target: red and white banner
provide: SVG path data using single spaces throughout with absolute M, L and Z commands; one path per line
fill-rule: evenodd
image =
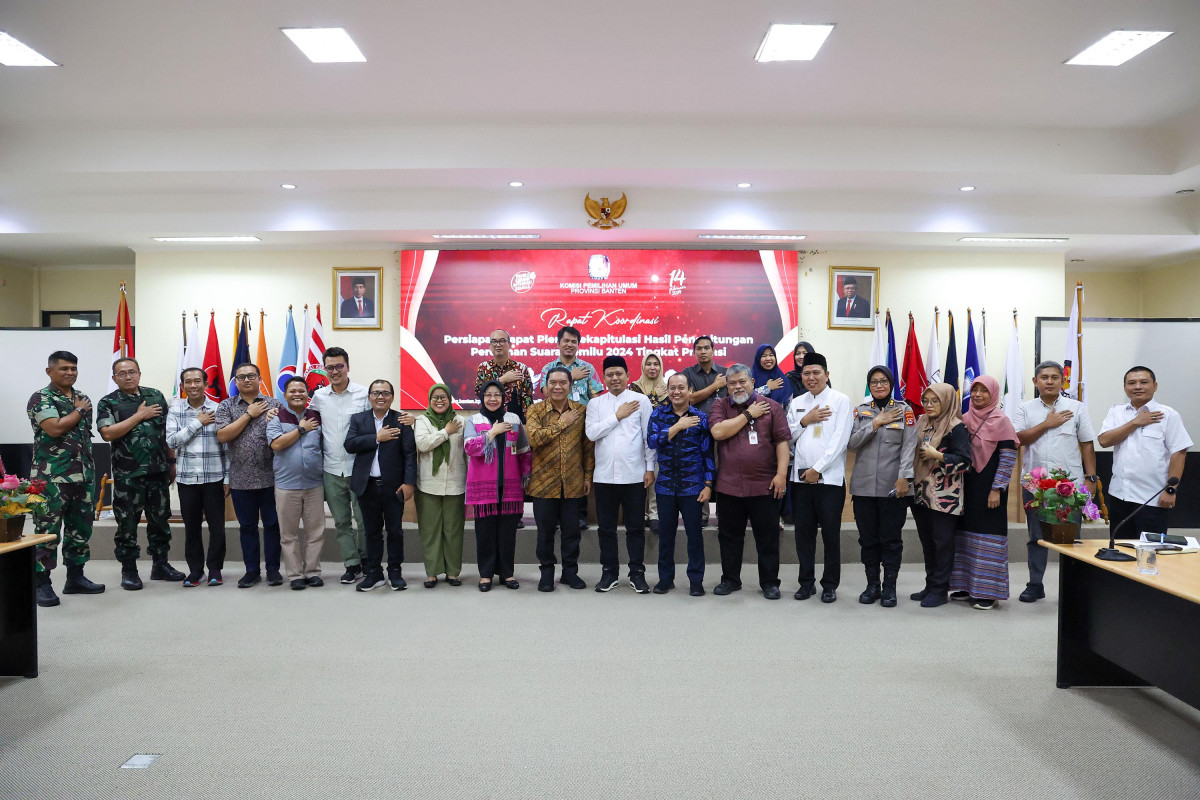
M 477 405 L 473 387 L 477 365 L 490 358 L 489 335 L 495 328 L 507 330 L 512 340 L 511 357 L 537 371 L 558 357 L 556 334 L 563 325 L 577 327 L 583 336 L 577 356 L 598 368 L 606 354 L 625 356 L 633 379 L 640 375 L 641 360 L 646 351 L 659 353 L 668 372 L 694 364 L 692 341 L 701 334 L 713 337 L 718 364 L 749 363 L 759 343 L 773 344 L 785 364 L 797 340 L 798 298 L 798 254 L 794 251 L 617 250 L 522 250 L 404 251 L 400 253 L 401 373 L 401 408 L 425 408 L 429 387 L 440 381 L 450 386 L 460 407 Z

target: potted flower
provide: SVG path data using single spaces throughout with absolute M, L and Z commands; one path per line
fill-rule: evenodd
M 45 480 L 23 480 L 14 475 L 3 475 L 0 485 L 0 542 L 15 541 L 20 538 L 25 516 L 31 512 L 34 505 L 45 502 Z
M 1100 512 L 1087 488 L 1072 481 L 1068 473 L 1058 467 L 1048 471 L 1040 466 L 1022 476 L 1022 487 L 1033 495 L 1024 505 L 1027 513 L 1036 515 L 1042 525 L 1043 539 L 1056 544 L 1073 544 L 1079 524 L 1100 520 Z

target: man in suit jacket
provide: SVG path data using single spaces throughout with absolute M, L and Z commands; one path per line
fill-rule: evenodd
M 837 301 L 836 308 L 836 316 L 846 318 L 867 318 L 871 316 L 869 305 L 869 301 L 857 296 L 857 286 L 856 279 L 851 276 L 843 279 L 843 298 Z
M 415 439 L 412 427 L 400 424 L 398 412 L 390 408 L 395 390 L 387 380 L 376 380 L 370 384 L 368 395 L 371 408 L 351 416 L 344 449 L 355 455 L 350 488 L 358 496 L 365 530 L 366 554 L 363 563 L 363 580 L 357 584 L 356 591 L 369 591 L 383 584 L 383 529 L 386 524 L 387 540 L 388 581 L 393 590 L 406 589 L 406 583 L 401 574 L 403 555 L 402 515 L 404 502 L 412 499 L 418 475 Z
M 353 296 L 342 301 L 339 317 L 352 319 L 361 318 L 373 318 L 375 314 L 373 301 L 365 296 L 366 292 L 366 283 L 364 278 L 353 278 L 352 283 Z

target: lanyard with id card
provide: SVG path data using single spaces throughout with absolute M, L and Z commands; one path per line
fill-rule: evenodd
M 758 445 L 758 436 L 756 431 L 754 428 L 754 423 L 752 420 L 749 424 L 748 439 L 749 444 L 754 445 Z

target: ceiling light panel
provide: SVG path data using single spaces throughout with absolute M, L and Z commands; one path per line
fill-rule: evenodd
M 431 238 L 450 240 L 491 240 L 514 239 L 539 239 L 541 234 L 433 234 Z
M 7 66 L 13 66 L 54 67 L 59 65 L 34 50 L 6 32 L 0 31 L 0 64 Z
M 1028 244 L 1053 244 L 1067 242 L 1067 238 L 1010 237 L 999 237 L 970 236 L 959 238 L 959 242 L 972 243 L 1005 243 Z
M 1102 66 L 1119 66 L 1171 35 L 1172 32 L 1156 31 L 1130 31 L 1118 30 L 1110 33 L 1065 63 L 1069 65 Z
M 771 25 L 761 43 L 755 56 L 755 60 L 761 63 L 779 61 L 806 61 L 814 58 L 835 26 L 831 24 L 784 24 L 776 23 Z
M 750 234 L 699 234 L 698 239 L 715 240 L 783 240 L 792 241 L 803 240 L 807 237 L 803 235 Z
M 282 28 L 282 32 L 314 63 L 340 63 L 365 62 L 366 58 L 344 28 Z
M 256 242 L 262 241 L 259 237 L 253 236 L 189 236 L 167 237 L 153 237 L 153 241 L 171 243 L 233 243 Z

